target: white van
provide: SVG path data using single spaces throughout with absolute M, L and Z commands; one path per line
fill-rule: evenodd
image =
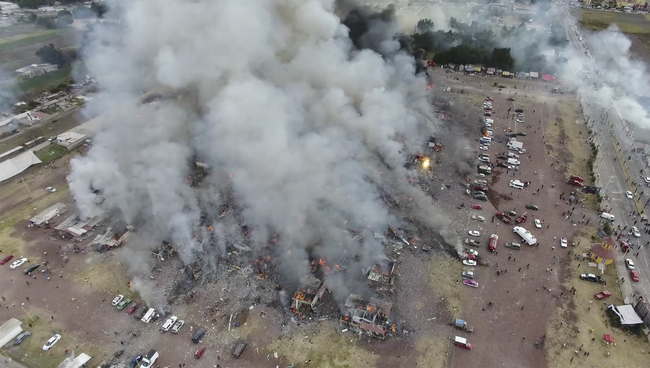
M 154 316 L 156 311 L 155 310 L 154 308 L 150 308 L 141 320 L 143 322 L 148 324 L 149 323 L 150 323 Z
M 492 138 L 488 137 L 485 137 L 485 136 L 481 138 L 481 141 L 485 141 L 490 142 L 492 141 Z
M 615 216 L 611 214 L 604 212 L 603 211 L 600 215 L 601 218 L 611 221 L 615 221 Z
M 511 180 L 509 184 L 509 186 L 517 189 L 522 189 L 524 188 L 524 184 L 521 181 L 517 180 Z

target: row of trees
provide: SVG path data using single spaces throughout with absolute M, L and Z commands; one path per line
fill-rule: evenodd
M 47 63 L 56 65 L 60 68 L 68 64 L 73 61 L 76 57 L 76 52 L 72 50 L 65 52 L 61 49 L 56 47 L 52 44 L 50 44 L 39 48 L 36 52 L 36 56 L 38 56 L 43 63 Z
M 66 5 L 78 4 L 76 8 L 72 9 L 75 17 L 84 18 L 92 16 L 97 16 L 101 18 L 108 10 L 108 8 L 104 1 L 94 1 L 91 3 L 90 10 L 83 4 L 84 0 L 13 0 L 9 0 L 17 4 L 22 8 L 31 9 L 36 9 L 43 6 L 53 6 L 57 2 L 61 5 L 68 6 Z
M 563 47 L 567 42 L 564 30 L 561 26 L 552 26 L 550 35 L 543 41 L 539 41 L 540 37 L 533 31 L 527 29 L 524 23 L 511 27 L 503 26 L 497 35 L 490 27 L 476 22 L 469 24 L 459 22 L 456 18 L 451 18 L 449 24 L 451 29 L 447 31 L 434 31 L 434 23 L 429 19 L 423 19 L 418 22 L 415 33 L 411 35 L 411 49 L 424 51 L 428 58 L 432 58 L 436 63 L 475 64 L 481 64 L 509 70 L 533 70 L 552 73 L 565 60 L 555 56 L 549 59 L 542 55 L 541 50 L 542 45 L 558 48 Z

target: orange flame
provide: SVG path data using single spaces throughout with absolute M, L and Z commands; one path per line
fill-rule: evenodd
M 391 328 L 393 333 L 396 331 L 396 325 L 394 324 L 392 324 Z

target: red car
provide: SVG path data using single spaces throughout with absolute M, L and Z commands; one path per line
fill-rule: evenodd
M 520 217 L 516 219 L 516 221 L 518 224 L 525 223 L 527 220 L 527 215 L 524 215 L 520 216 Z
M 631 272 L 630 270 L 630 274 L 632 281 L 637 282 L 641 281 L 640 280 L 638 272 L 636 270 L 632 270 Z
M 504 213 L 502 212 L 497 212 L 496 216 L 502 221 L 506 224 L 509 225 L 511 222 L 511 218 Z
M 1 261 L 0 259 L 0 265 L 3 265 L 10 261 L 12 258 L 13 260 L 13 255 L 9 255 L 5 256 Z
M 492 252 L 496 251 L 497 247 L 498 240 L 498 236 L 496 234 L 492 234 L 490 239 L 489 246 L 489 250 Z
M 568 183 L 569 184 L 576 187 L 583 187 L 584 184 L 582 182 L 574 180 L 569 180 Z
M 204 354 L 206 350 L 206 347 L 202 347 L 195 352 L 195 357 L 198 359 L 200 359 Z
M 131 314 L 135 312 L 138 308 L 138 303 L 134 302 L 130 304 L 126 310 L 127 315 L 128 314 Z
M 609 297 L 611 294 L 610 292 L 605 290 L 606 291 L 602 291 L 594 295 L 597 300 L 601 300 Z
M 475 204 L 471 205 L 472 210 L 473 209 L 480 210 L 482 209 L 482 206 L 477 204 Z
M 569 179 L 570 180 L 581 182 L 582 182 L 585 180 L 579 176 L 575 175 L 571 175 Z

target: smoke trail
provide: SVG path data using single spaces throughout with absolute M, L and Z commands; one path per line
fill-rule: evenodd
M 402 220 L 393 216 L 379 198 L 378 187 L 393 187 L 398 195 L 418 196 L 412 214 L 439 232 L 448 222 L 432 205 L 430 199 L 406 182 L 405 156 L 418 151 L 434 127 L 425 90 L 426 81 L 415 73 L 415 60 L 401 50 L 391 9 L 378 14 L 351 7 L 355 26 L 351 31 L 339 18 L 334 0 L 274 0 L 226 1 L 138 0 L 122 5 L 121 28 L 96 28 L 84 55 L 90 74 L 98 76 L 104 92 L 94 101 L 107 112 L 103 127 L 88 155 L 73 160 L 68 182 L 84 215 L 97 214 L 92 189 L 100 189 L 107 200 L 103 211 L 117 211 L 128 221 L 140 220 L 150 234 L 166 234 L 179 244 L 182 259 L 189 263 L 203 249 L 196 238 L 197 220 L 203 212 L 215 219 L 221 205 L 233 197 L 249 230 L 250 247 L 259 252 L 277 232 L 275 250 L 285 265 L 284 272 L 296 279 L 306 271 L 300 261 L 312 256 L 334 259 L 351 256 L 353 269 L 368 265 L 382 256 L 382 245 L 372 237 L 372 232 L 400 226 Z M 171 88 L 174 98 L 141 107 L 136 93 L 161 87 Z M 210 172 L 199 189 L 191 188 L 186 179 L 196 157 L 210 165 Z M 224 223 L 216 228 L 225 243 L 241 242 Z M 353 241 L 352 230 L 369 236 Z

